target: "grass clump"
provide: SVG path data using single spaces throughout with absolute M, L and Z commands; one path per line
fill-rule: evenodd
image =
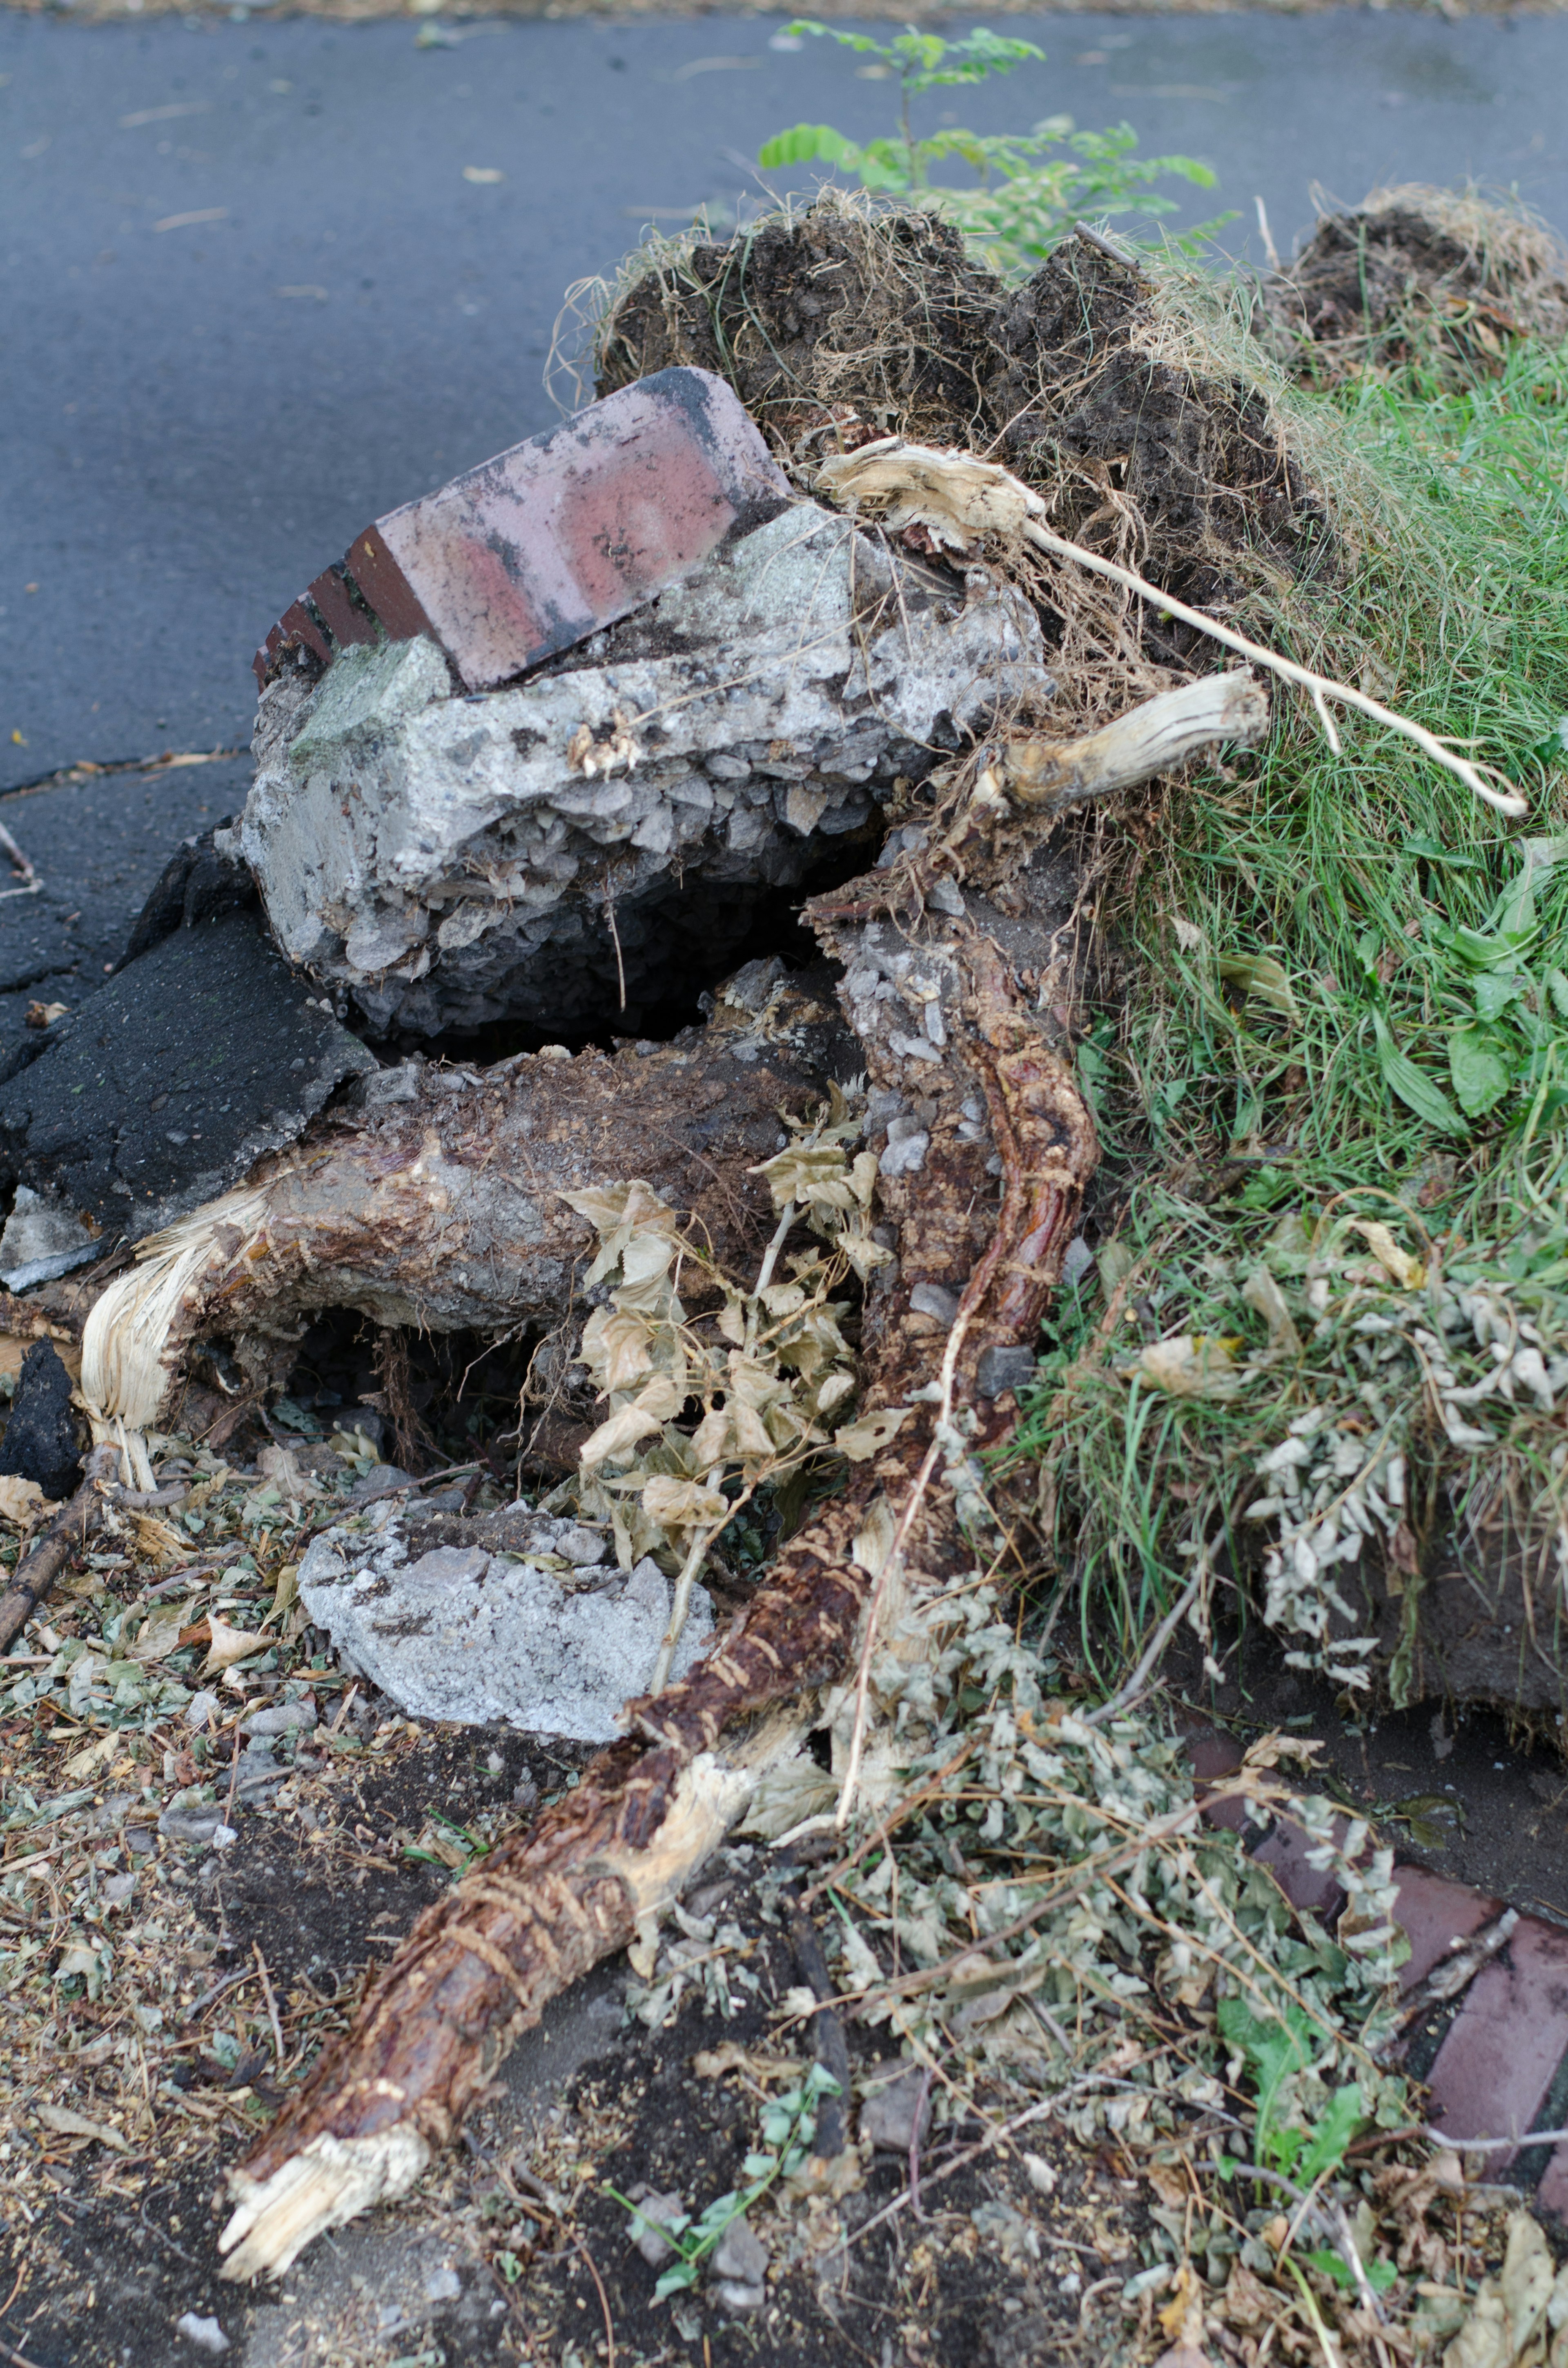
M 1561 451 L 1568 349 L 1517 342 L 1497 377 L 1455 385 L 1449 356 L 1310 395 L 1274 390 L 1281 420 L 1326 494 L 1345 553 L 1336 583 L 1252 600 L 1251 627 L 1299 658 L 1362 685 L 1508 774 L 1532 802 L 1528 823 L 1506 825 L 1409 749 L 1360 728 L 1334 754 L 1303 708 L 1282 709 L 1272 746 L 1139 815 L 1078 1065 L 1099 1110 L 1115 1205 L 1092 1272 L 1063 1301 L 1017 1450 L 1039 1462 L 1042 1511 L 1093 1650 L 1138 1636 L 1188 1583 L 1261 1578 L 1267 1617 L 1296 1631 L 1294 1657 L 1360 1687 L 1386 1662 L 1396 1701 L 1420 1686 L 1422 1577 L 1441 1533 L 1464 1536 L 1483 1593 L 1524 1586 L 1537 1667 L 1518 1672 L 1525 1707 L 1560 1707 L 1552 1611 L 1568 1542 L 1561 1504 L 1561 1405 L 1568 1377 L 1568 1184 L 1563 1132 L 1568 1099 L 1568 841 L 1554 837 L 1563 807 L 1568 663 L 1561 602 L 1568 535 Z

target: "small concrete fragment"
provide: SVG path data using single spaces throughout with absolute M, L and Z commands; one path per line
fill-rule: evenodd
M 53 1345 L 45 1339 L 32 1344 L 24 1357 L 0 1451 L 0 1473 L 32 1481 L 51 1501 L 62 1501 L 72 1495 L 81 1480 L 81 1461 L 71 1412 L 72 1380 Z
M 721 547 L 686 579 L 523 686 L 454 699 L 445 657 L 430 638 L 344 651 L 316 685 L 286 670 L 264 692 L 256 731 L 256 772 L 240 837 L 284 952 L 352 995 L 373 1029 L 427 1033 L 517 1017 L 566 1031 L 614 1013 L 626 1031 L 687 972 L 695 993 L 742 943 L 756 895 L 796 884 L 846 835 L 869 829 L 898 780 L 916 781 L 996 712 L 1050 699 L 1038 622 L 1021 605 L 935 572 L 804 502 Z
M 872 2090 L 863 2102 L 860 2117 L 860 2136 L 879 2149 L 907 2156 L 915 2137 L 917 2114 L 920 2139 L 924 2141 L 931 2117 L 930 2090 L 924 2073 L 917 2068 L 900 2074 Z
M 632 2225 L 635 2230 L 632 2241 L 639 2252 L 651 2268 L 659 2269 L 674 2257 L 675 2247 L 660 2232 L 661 2226 L 682 2217 L 686 2207 L 678 2192 L 654 2193 L 644 2189 L 632 2191 L 631 2198 L 642 2218 Z
M 394 1515 L 374 1536 L 334 1527 L 312 1542 L 299 1568 L 299 1594 L 312 1620 L 327 1631 L 339 1655 L 411 1715 L 469 1724 L 496 1725 L 594 1743 L 615 1740 L 617 1714 L 627 1700 L 645 1691 L 671 1608 L 671 1584 L 650 1557 L 626 1577 L 610 1562 L 563 1572 L 531 1557 L 553 1552 L 544 1544 L 495 1553 L 484 1543 L 437 1545 L 410 1559 L 406 1520 Z M 687 1673 L 713 1632 L 711 1599 L 698 1587 L 673 1667 L 672 1679 Z M 441 1531 L 473 1535 L 473 1525 L 448 1520 Z
M 52 1030 L 42 1055 L 0 1088 L 0 1180 L 17 1181 L 96 1226 L 106 1240 L 140 1238 L 238 1182 L 262 1155 L 293 1142 L 341 1082 L 376 1066 L 373 1055 L 345 1030 L 277 954 L 257 911 L 232 909 L 196 927 L 174 928 Z
M 72 1270 L 98 1253 L 97 1237 L 67 1209 L 49 1201 L 25 1185 L 16 1190 L 12 1212 L 0 1234 L 0 1283 L 14 1292 Z
M 727 534 L 788 505 L 791 489 L 738 399 L 722 381 L 703 370 L 676 368 L 658 372 L 379 520 L 350 547 L 347 567 L 392 639 L 426 636 L 441 643 L 469 690 L 491 689 L 629 613 L 702 563 Z
M 730 2223 L 714 2251 L 713 2271 L 720 2278 L 737 2282 L 749 2287 L 762 2285 L 770 2260 L 768 2249 L 742 2215 Z

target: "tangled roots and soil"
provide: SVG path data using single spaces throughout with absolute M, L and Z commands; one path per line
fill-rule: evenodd
M 1293 264 L 1264 284 L 1265 309 L 1285 367 L 1317 383 L 1424 359 L 1448 373 L 1495 373 L 1503 365 L 1510 340 L 1528 336 L 1556 343 L 1568 335 L 1568 256 L 1550 232 L 1528 214 L 1465 194 L 1412 184 L 1374 191 L 1355 212 L 1327 214 Z
M 612 301 L 597 335 L 597 391 L 602 394 L 671 363 L 695 364 L 726 377 L 803 485 L 824 452 L 892 432 L 926 445 L 963 447 L 1002 462 L 1046 498 L 1053 529 L 1137 569 L 1195 607 L 1227 609 L 1260 584 L 1298 582 L 1333 562 L 1327 518 L 1259 388 L 1186 360 L 1152 282 L 1076 241 L 1060 250 L 1025 284 L 1012 290 L 968 255 L 958 233 L 936 215 L 827 191 L 803 213 L 780 213 L 727 241 L 664 246 Z M 1121 690 L 1145 696 L 1198 655 L 1196 637 L 1143 611 L 1133 628 L 1150 674 Z

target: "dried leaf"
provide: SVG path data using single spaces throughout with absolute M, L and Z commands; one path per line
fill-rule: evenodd
M 866 1462 L 884 1450 L 897 1435 L 912 1410 L 905 1408 L 880 1408 L 862 1416 L 856 1421 L 839 1429 L 835 1435 L 835 1446 L 853 1462 Z
M 1123 1371 L 1123 1378 L 1138 1380 L 1170 1395 L 1223 1400 L 1234 1397 L 1244 1385 L 1244 1378 L 1236 1369 L 1233 1356 L 1236 1341 L 1211 1335 L 1176 1335 L 1145 1346 L 1138 1358 Z
M 37 1483 L 12 1475 L 0 1475 L 0 1519 L 13 1526 L 25 1529 L 33 1525 L 49 1507 L 50 1501 Z
M 192 1622 L 196 1608 L 196 1598 L 177 1607 L 156 1606 L 142 1624 L 129 1650 L 129 1657 L 137 1662 L 160 1661 L 177 1648 L 180 1634 Z
M 645 1514 L 666 1529 L 709 1527 L 722 1522 L 728 1517 L 730 1507 L 721 1492 L 690 1481 L 657 1475 L 648 1481 L 642 1493 L 641 1503 Z
M 123 2154 L 131 2151 L 130 2142 L 120 2132 L 108 2125 L 95 2122 L 67 2108 L 41 2102 L 33 2108 L 36 2117 L 47 2128 L 62 2135 L 77 2136 L 97 2141 Z
M 1379 1262 L 1402 1288 L 1415 1290 L 1421 1288 L 1426 1279 L 1426 1269 L 1422 1261 L 1410 1255 L 1397 1244 L 1388 1227 L 1380 1222 L 1353 1219 L 1350 1225 L 1362 1236 Z
M 247 1633 L 231 1625 L 214 1611 L 209 1618 L 210 1639 L 208 1654 L 201 1666 L 201 1675 L 209 1675 L 225 1669 L 268 1648 L 272 1640 L 262 1634 Z

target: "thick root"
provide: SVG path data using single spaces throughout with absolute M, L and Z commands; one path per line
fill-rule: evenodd
M 231 2279 L 278 2272 L 316 2233 L 416 2178 L 429 2149 L 447 2144 L 502 2058 L 551 1998 L 633 1936 L 692 1876 L 741 1814 L 765 1768 L 795 1744 L 810 1710 L 801 1698 L 852 1671 L 873 1579 L 857 1550 L 880 1500 L 894 1525 L 906 1567 L 938 1587 L 971 1562 L 949 1490 L 934 1475 L 934 1414 L 913 1395 L 942 1361 L 954 1406 L 974 1409 L 978 1447 L 1000 1436 L 1006 1417 L 978 1386 L 987 1350 L 1031 1341 L 1097 1156 L 1093 1127 L 1066 1064 L 1043 1043 L 1007 962 L 971 921 L 946 919 L 882 946 L 882 922 L 838 932 L 846 1006 L 861 1039 L 899 1258 L 878 1274 L 866 1308 L 864 1405 L 905 1413 L 885 1452 L 851 1469 L 849 1487 L 790 1543 L 744 1613 L 682 1683 L 630 1706 L 632 1733 L 595 1759 L 573 1793 L 426 1912 L 360 2009 L 231 2185 L 239 2205 L 222 2239 Z M 896 1000 L 860 993 L 875 962 L 903 984 L 912 1011 L 938 1008 L 920 1044 L 903 1031 Z M 955 1355 L 950 1317 L 967 1293 L 970 1306 Z

